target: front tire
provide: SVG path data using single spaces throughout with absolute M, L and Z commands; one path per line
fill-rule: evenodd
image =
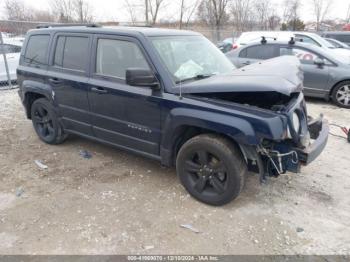
M 227 139 L 220 136 L 209 134 L 203 134 L 195 137 L 187 141 L 181 148 L 177 156 L 176 165 L 178 175 L 182 184 L 193 197 L 200 201 L 208 204 L 217 206 L 227 204 L 238 196 L 242 189 L 245 181 L 246 166 L 240 153 L 236 147 Z
M 43 98 L 39 98 L 32 103 L 31 110 L 31 117 L 34 128 L 36 132 L 40 139 L 46 143 L 51 144 L 58 144 L 63 143 L 67 136 L 64 131 L 58 120 L 58 118 L 51 104 L 47 99 Z
M 332 101 L 340 107 L 346 108 L 350 108 L 350 81 L 345 81 L 336 85 L 332 92 Z

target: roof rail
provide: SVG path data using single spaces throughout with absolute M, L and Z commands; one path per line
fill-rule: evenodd
M 71 27 L 78 26 L 95 27 L 100 27 L 100 25 L 91 23 L 92 24 L 86 23 L 62 23 L 58 24 L 44 24 L 36 26 L 37 29 L 45 28 L 60 27 Z
M 290 42 L 289 40 L 288 44 L 292 45 L 296 44 L 295 43 L 294 37 L 291 37 Z
M 140 27 L 140 28 L 144 27 L 148 28 L 152 28 L 154 27 L 150 24 L 140 25 L 125 25 L 121 24 L 118 26 L 127 27 Z

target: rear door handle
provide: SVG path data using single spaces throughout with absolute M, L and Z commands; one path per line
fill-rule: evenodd
M 59 79 L 54 77 L 55 78 L 49 78 L 49 82 L 51 82 L 53 84 L 58 84 L 62 83 L 62 80 Z
M 106 89 L 99 87 L 93 87 L 92 86 L 91 91 L 99 94 L 106 94 L 108 91 Z

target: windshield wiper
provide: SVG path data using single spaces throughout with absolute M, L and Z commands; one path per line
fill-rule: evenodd
M 188 78 L 183 79 L 176 81 L 176 85 L 177 84 L 185 82 L 194 80 L 198 80 L 208 78 L 214 75 L 215 74 L 198 74 L 198 75 Z

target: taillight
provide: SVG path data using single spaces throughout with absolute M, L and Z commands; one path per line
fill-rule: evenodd
M 238 47 L 238 45 L 237 44 L 233 44 L 232 47 L 232 49 L 237 49 Z

